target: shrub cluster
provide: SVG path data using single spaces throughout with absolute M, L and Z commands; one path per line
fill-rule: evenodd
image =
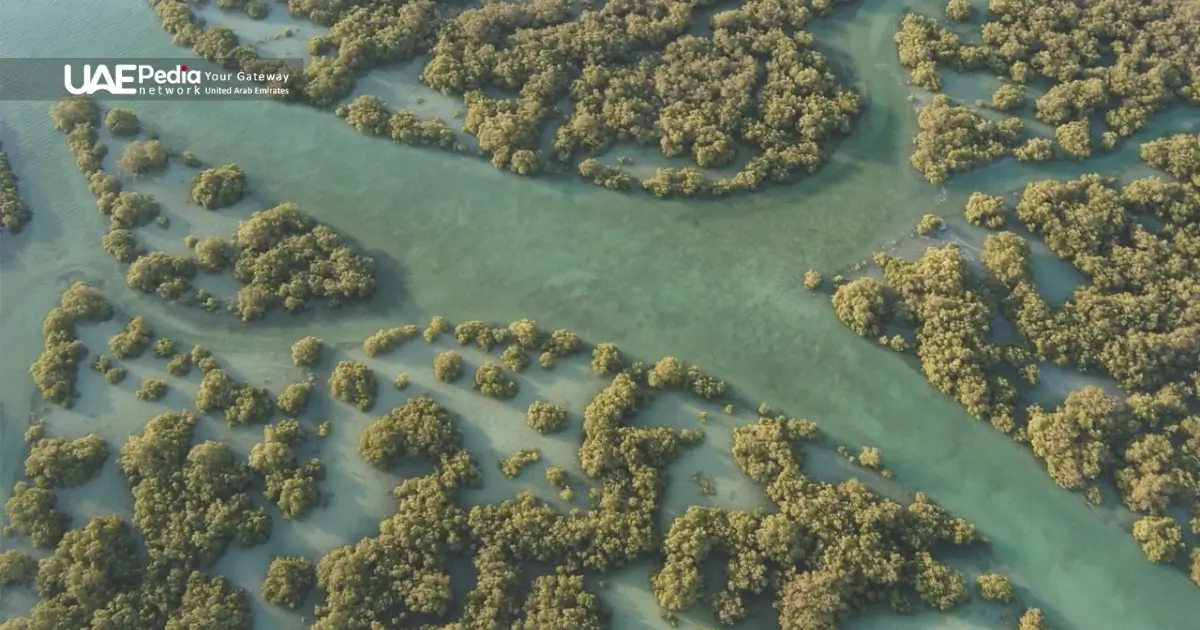
M 252 447 L 249 458 L 249 467 L 264 485 L 264 496 L 278 507 L 286 519 L 302 518 L 322 502 L 322 494 L 318 486 L 325 474 L 324 464 L 318 459 L 314 458 L 300 464 L 294 451 L 306 441 L 305 433 L 296 420 L 288 419 L 264 428 L 264 440 Z
M 351 361 L 340 361 L 330 375 L 328 382 L 331 395 L 345 402 L 353 405 L 362 411 L 368 411 L 373 407 L 378 388 L 378 382 L 374 372 L 361 362 Z
M 11 169 L 9 161 L 5 153 L 0 150 L 0 226 L 11 233 L 19 233 L 28 222 L 32 215 L 28 207 L 20 196 L 14 175 Z
M 246 177 L 244 171 L 234 163 L 223 166 L 205 169 L 196 174 L 191 183 L 189 196 L 193 202 L 208 210 L 215 210 L 233 205 L 242 199 L 247 191 Z
M 76 282 L 62 294 L 59 305 L 48 313 L 43 323 L 42 330 L 45 340 L 43 352 L 30 367 L 29 372 L 44 399 L 68 407 L 72 405 L 76 395 L 75 385 L 78 372 L 78 363 L 86 354 L 86 349 L 76 336 L 75 325 L 79 322 L 101 322 L 111 319 L 113 312 L 111 305 L 97 290 L 81 282 Z

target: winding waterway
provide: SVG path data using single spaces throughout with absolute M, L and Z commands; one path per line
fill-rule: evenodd
M 1030 171 L 1006 166 L 957 179 L 946 188 L 927 185 L 907 164 L 914 105 L 895 61 L 893 34 L 902 3 L 867 0 L 813 29 L 841 67 L 852 67 L 868 105 L 853 134 L 819 175 L 788 189 L 712 202 L 663 202 L 641 195 L 622 195 L 568 180 L 531 180 L 496 171 L 484 161 L 400 146 L 358 135 L 329 113 L 265 102 L 148 102 L 135 104 L 139 113 L 173 147 L 191 149 L 212 162 L 238 162 L 249 174 L 259 203 L 290 200 L 369 250 L 384 267 L 380 299 L 366 309 L 269 320 L 251 325 L 170 307 L 124 287 L 122 270 L 98 245 L 105 223 L 46 113 L 49 103 L 0 101 L 0 137 L 35 217 L 22 236 L 0 236 L 0 399 L 5 403 L 0 468 L 8 476 L 17 466 L 26 413 L 38 406 L 26 368 L 41 350 L 40 321 L 70 279 L 98 284 L 123 311 L 147 314 L 163 333 L 177 332 L 217 353 L 283 347 L 311 327 L 329 342 L 356 342 L 385 323 L 420 321 L 432 314 L 505 321 L 529 315 L 552 327 L 568 327 L 593 340 L 611 340 L 645 358 L 673 353 L 735 384 L 747 399 L 771 401 L 794 415 L 809 417 L 840 443 L 878 445 L 898 477 L 982 528 L 1003 570 L 1046 611 L 1056 629 L 1193 629 L 1200 614 L 1200 592 L 1178 571 L 1148 564 L 1118 518 L 1060 490 L 1024 449 L 934 391 L 903 356 L 881 351 L 841 327 L 825 301 L 802 290 L 800 278 L 806 268 L 834 269 L 851 263 L 905 232 L 923 212 L 953 212 L 973 187 L 1012 188 Z M 128 56 L 186 59 L 190 52 L 174 47 L 142 0 L 0 1 L 0 57 Z M 921 617 L 920 627 L 952 627 L 953 619 Z

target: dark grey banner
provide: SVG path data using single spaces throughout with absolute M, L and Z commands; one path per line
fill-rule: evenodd
M 0 58 L 0 101 L 52 101 L 68 95 L 91 95 L 110 100 L 284 100 L 293 98 L 297 79 L 303 70 L 303 59 L 259 59 L 236 70 L 203 59 L 89 58 L 67 59 Z

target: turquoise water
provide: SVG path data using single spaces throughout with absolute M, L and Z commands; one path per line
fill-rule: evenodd
M 16 433 L 33 403 L 26 368 L 40 350 L 39 322 L 70 278 L 97 283 L 125 312 L 138 312 L 219 353 L 282 347 L 309 326 L 330 342 L 355 342 L 385 323 L 422 320 L 432 314 L 503 321 L 530 315 L 550 327 L 569 327 L 594 340 L 611 340 L 645 358 L 673 353 L 736 384 L 740 394 L 813 419 L 838 443 L 878 445 L 898 477 L 979 526 L 991 540 L 998 563 L 1060 629 L 1195 628 L 1200 592 L 1177 571 L 1148 564 L 1118 518 L 1058 489 L 1027 452 L 929 388 L 907 360 L 854 337 L 835 320 L 826 302 L 800 289 L 804 269 L 846 266 L 901 234 L 924 212 L 951 213 L 974 185 L 1007 190 L 1029 173 L 1005 166 L 957 179 L 947 188 L 928 186 L 907 164 L 913 109 L 890 40 L 903 4 L 868 0 L 837 22 L 821 23 L 815 31 L 839 63 L 854 68 L 869 105 L 853 135 L 819 176 L 785 190 L 715 202 L 662 202 L 640 195 L 625 196 L 566 180 L 529 180 L 498 172 L 482 161 L 398 146 L 358 135 L 327 113 L 269 103 L 137 103 L 139 113 L 172 147 L 189 148 L 211 162 L 235 161 L 249 173 L 257 202 L 296 200 L 307 211 L 358 242 L 381 262 L 383 296 L 363 312 L 342 311 L 311 318 L 281 318 L 247 327 L 225 319 L 177 311 L 124 287 L 121 270 L 97 245 L 105 224 L 45 112 L 49 103 L 0 102 L 0 137 L 36 217 L 22 237 L 4 236 L 0 256 L 0 394 L 7 424 L 0 445 L 0 470 L 13 471 L 21 445 Z M 187 51 L 173 47 L 142 0 L 41 0 L 0 2 L 0 56 L 100 56 L 187 57 Z M 187 225 L 170 231 L 181 239 Z

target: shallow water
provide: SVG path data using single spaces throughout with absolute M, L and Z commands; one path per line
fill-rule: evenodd
M 484 162 L 359 136 L 330 114 L 272 103 L 136 103 L 137 112 L 173 147 L 192 149 L 209 162 L 236 162 L 248 172 L 258 205 L 290 200 L 367 248 L 380 261 L 382 295 L 369 307 L 243 325 L 228 318 L 181 311 L 125 288 L 121 269 L 98 246 L 105 224 L 45 112 L 50 103 L 0 102 L 0 137 L 35 215 L 29 230 L 0 242 L 0 398 L 4 403 L 0 470 L 11 476 L 20 467 L 20 434 L 33 401 L 26 368 L 40 351 L 40 321 L 70 279 L 83 279 L 98 285 L 126 313 L 145 313 L 162 333 L 203 344 L 219 354 L 278 353 L 308 328 L 329 342 L 355 343 L 384 324 L 424 320 L 431 314 L 505 321 L 529 315 L 548 327 L 570 327 L 593 341 L 610 340 L 645 359 L 672 353 L 736 384 L 740 395 L 813 419 L 837 443 L 878 445 L 898 477 L 979 526 L 992 542 L 994 557 L 1028 601 L 1042 607 L 1056 629 L 1194 628 L 1200 593 L 1176 570 L 1149 565 L 1116 517 L 1058 489 L 1026 451 L 932 390 L 908 362 L 848 333 L 834 318 L 826 302 L 801 290 L 800 277 L 806 268 L 838 269 L 904 233 L 923 212 L 954 213 L 971 189 L 1012 190 L 1034 172 L 1006 162 L 939 187 L 926 184 L 907 164 L 914 110 L 890 40 L 903 4 L 868 0 L 813 28 L 837 63 L 853 68 L 869 105 L 852 135 L 821 173 L 796 187 L 716 202 L 657 201 L 643 195 L 621 195 L 565 179 L 528 180 L 496 171 Z M 0 56 L 137 56 L 187 59 L 189 52 L 173 47 L 142 0 L 41 0 L 0 3 Z M 662 628 L 641 568 L 606 595 L 623 614 L 615 628 Z M 996 612 L 856 620 L 850 627 L 997 628 Z M 93 403 L 77 425 L 80 433 L 143 421 L 148 405 L 132 400 Z M 203 210 L 182 204 L 182 190 L 173 201 L 181 218 L 170 235 L 225 233 Z M 381 480 L 379 489 L 357 499 L 360 536 L 391 507 Z M 341 463 L 325 454 L 331 466 L 369 473 L 348 450 Z M 330 532 L 302 544 L 323 549 L 348 536 Z M 1111 157 L 1087 166 L 1108 171 L 1124 164 Z M 676 474 L 684 479 L 693 472 L 684 461 Z M 221 213 L 242 216 L 252 208 L 240 207 Z M 301 38 L 316 30 L 304 23 Z

